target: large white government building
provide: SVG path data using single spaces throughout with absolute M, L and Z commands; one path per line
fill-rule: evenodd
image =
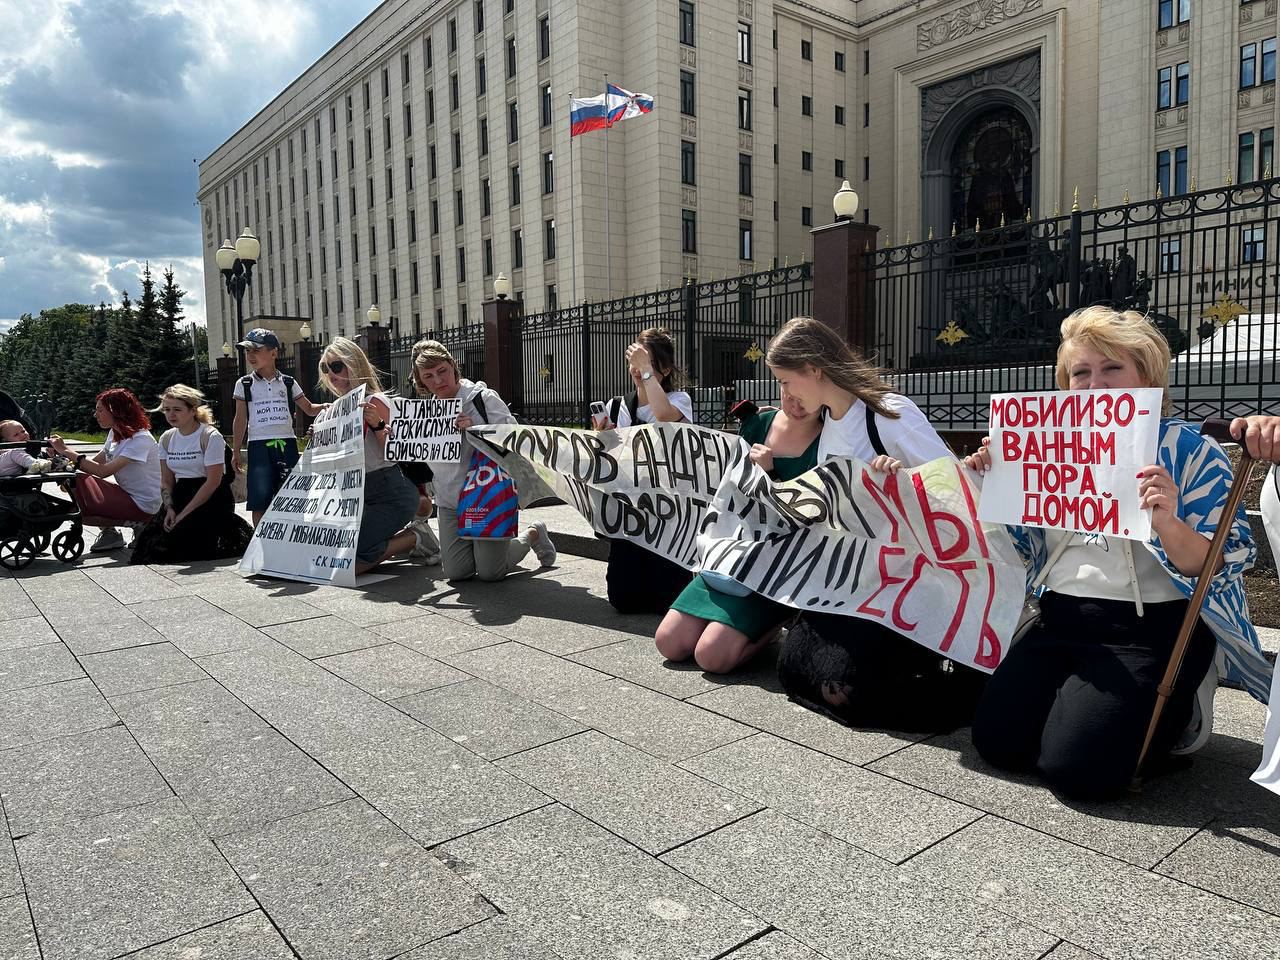
M 474 321 L 497 273 L 509 275 L 528 312 L 747 271 L 811 256 L 810 227 L 830 221 L 832 193 L 847 178 L 863 198 L 859 216 L 881 226 L 880 245 L 1069 207 L 1074 192 L 1106 204 L 1217 183 L 1255 179 L 1272 165 L 1276 116 L 1276 0 L 917 0 L 387 0 L 200 164 L 200 196 L 210 342 L 234 341 L 235 310 L 213 260 L 216 247 L 249 226 L 263 245 L 244 315 L 307 318 L 318 338 L 354 332 L 372 302 L 401 334 Z M 605 78 L 655 99 L 654 112 L 618 125 L 604 131 L 569 139 L 568 97 L 602 94 Z

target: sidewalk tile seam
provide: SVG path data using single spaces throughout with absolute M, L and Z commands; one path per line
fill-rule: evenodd
M 442 847 L 466 837 L 469 837 L 503 825 L 519 818 L 558 804 L 560 803 L 556 799 L 548 797 L 547 802 L 531 809 L 525 810 L 494 822 L 477 827 L 474 829 L 443 840 L 438 841 L 429 845 L 424 845 L 429 852 L 433 852 Z M 437 856 L 442 862 L 452 870 L 453 868 L 447 859 Z M 366 799 L 365 802 L 376 808 L 374 802 Z M 413 842 L 423 845 L 420 841 L 414 840 Z M 505 915 L 505 911 L 499 910 L 499 913 Z M 380 809 L 378 813 L 383 813 Z M 466 878 L 460 878 L 465 881 Z M 384 812 L 383 816 L 387 816 Z

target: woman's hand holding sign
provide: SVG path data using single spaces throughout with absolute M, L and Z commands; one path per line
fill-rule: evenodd
M 1178 510 L 1178 488 L 1166 469 L 1158 465 L 1148 465 L 1138 472 L 1140 502 L 1142 507 L 1152 511 L 1152 529 L 1158 535 L 1163 536 L 1171 522 L 1180 522 Z
M 771 473 L 774 468 L 774 462 L 772 450 L 764 444 L 757 443 L 752 445 L 749 454 L 749 459 L 767 473 Z
M 881 473 L 895 474 L 902 467 L 902 462 L 886 454 L 876 455 L 869 465 L 872 470 Z
M 475 424 L 472 418 L 464 414 L 460 414 L 457 419 L 456 424 L 459 431 L 466 431 Z
M 982 438 L 980 447 L 974 452 L 963 458 L 963 462 L 968 468 L 981 476 L 986 474 L 992 467 L 993 463 L 989 448 L 992 441 L 990 436 Z

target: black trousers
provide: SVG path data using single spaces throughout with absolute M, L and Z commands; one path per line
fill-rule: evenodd
M 609 602 L 619 613 L 628 614 L 656 613 L 665 614 L 694 576 L 691 572 L 668 560 L 627 540 L 607 538 L 610 546 L 606 575 L 607 594 Z
M 956 664 L 875 621 L 848 616 L 804 612 L 787 633 L 778 664 L 779 679 L 786 693 L 796 702 L 850 725 L 920 732 L 943 732 L 969 723 L 987 677 L 984 673 Z
M 1154 708 L 1157 687 L 1165 671 L 1187 606 L 1187 600 L 1145 604 L 1145 616 L 1138 617 L 1134 603 L 1045 593 L 1041 598 L 1041 622 L 1011 649 L 988 683 L 973 724 L 973 740 L 978 753 L 993 766 L 1016 771 L 1036 770 L 1063 796 L 1081 800 L 1106 800 L 1122 795 L 1130 782 Z M 1196 690 L 1212 663 L 1217 641 L 1202 619 L 1198 621 L 1172 695 L 1165 708 L 1150 754 L 1153 759 L 1165 758 L 1191 719 Z

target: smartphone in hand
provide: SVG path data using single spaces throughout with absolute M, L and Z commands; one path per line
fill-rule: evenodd
M 593 427 L 598 430 L 603 430 L 610 429 L 613 425 L 607 413 L 604 401 L 591 401 L 590 408 L 591 418 Z

